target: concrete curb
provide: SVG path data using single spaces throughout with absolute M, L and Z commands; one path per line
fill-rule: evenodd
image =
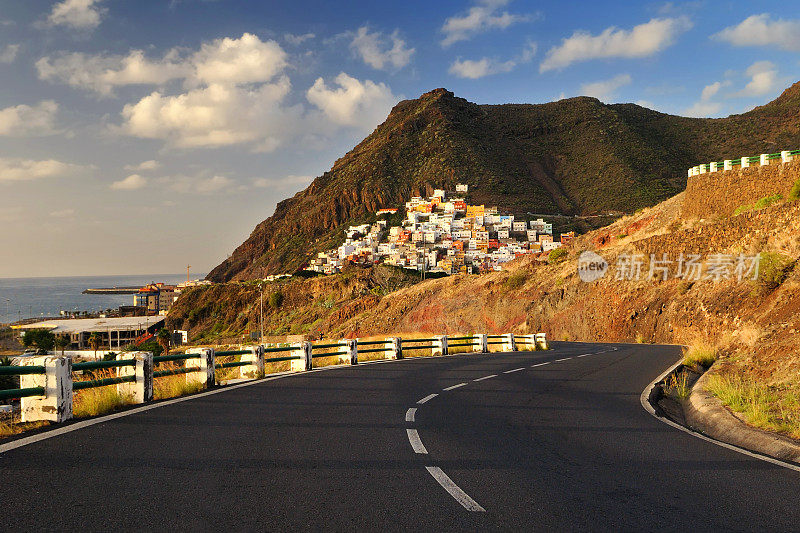
M 688 399 L 684 405 L 684 413 L 688 427 L 718 440 L 788 462 L 800 463 L 800 445 L 789 438 L 749 426 L 725 407 L 719 399 L 705 389 L 708 376 L 713 372 L 713 369 L 704 373 L 695 384 Z

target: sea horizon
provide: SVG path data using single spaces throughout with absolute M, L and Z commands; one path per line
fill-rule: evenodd
M 83 294 L 84 289 L 143 285 L 153 282 L 163 282 L 169 284 L 176 284 L 186 280 L 186 272 L 178 274 L 141 274 L 98 276 L 48 276 L 0 278 L 0 323 L 11 323 L 30 318 L 50 318 L 60 316 L 61 311 L 69 312 L 82 311 L 98 312 L 108 309 L 114 309 L 122 305 L 132 305 L 132 295 L 98 294 Z M 189 273 L 189 279 L 203 279 L 206 273 Z

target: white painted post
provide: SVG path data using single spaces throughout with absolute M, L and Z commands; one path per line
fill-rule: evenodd
M 124 353 L 116 356 L 117 361 L 133 358 L 135 362 L 133 366 L 117 367 L 117 376 L 122 377 L 135 376 L 136 381 L 117 384 L 117 390 L 120 395 L 132 397 L 133 403 L 140 404 L 152 401 L 153 397 L 153 371 L 154 365 L 152 352 L 141 352 Z
M 20 388 L 42 387 L 44 391 L 44 396 L 25 397 L 21 399 L 21 422 L 41 421 L 62 422 L 72 418 L 73 414 L 72 362 L 70 357 L 61 357 L 46 356 L 26 358 L 21 362 L 21 366 L 44 366 L 45 370 L 44 374 L 29 374 L 20 376 Z
M 345 339 L 339 342 L 343 350 L 347 353 L 339 355 L 338 364 L 347 364 L 354 365 L 358 364 L 358 352 L 357 345 L 358 339 Z
M 189 359 L 185 360 L 185 367 L 192 367 L 196 366 L 200 369 L 194 372 L 190 372 L 186 374 L 186 379 L 187 383 L 197 382 L 204 388 L 208 389 L 213 387 L 215 383 L 215 352 L 213 348 L 195 348 L 187 351 L 186 353 L 199 354 L 199 358 Z
M 768 154 L 761 154 L 760 157 L 760 166 L 770 165 L 769 164 Z
M 502 346 L 504 352 L 512 352 L 516 351 L 516 345 L 513 333 L 508 333 L 503 335 L 503 342 Z
M 294 356 L 299 356 L 301 359 L 292 360 L 291 371 L 305 371 L 313 369 L 312 344 L 306 340 L 292 345 L 294 349 L 290 352 Z
M 702 164 L 700 165 L 699 166 L 699 174 L 703 174 L 707 172 L 707 166 L 706 164 Z
M 732 170 L 732 160 L 724 160 L 724 170 Z
M 549 348 L 547 342 L 545 333 L 537 333 L 535 337 L 536 341 L 536 346 L 537 350 L 548 350 Z
M 448 346 L 447 340 L 447 336 L 443 335 L 438 336 L 434 336 L 435 340 L 433 344 L 432 351 L 432 355 L 448 355 L 447 345 Z
M 264 373 L 265 358 L 263 345 L 249 347 L 250 352 L 246 354 L 241 354 L 241 361 L 250 363 L 248 366 L 239 366 L 239 378 L 258 378 L 263 377 Z
M 790 151 L 781 151 L 781 157 L 782 163 L 787 163 L 792 161 L 793 157 L 790 153 Z
M 718 168 L 717 169 L 718 165 L 717 162 L 713 162 L 709 163 L 710 172 L 717 172 Z
M 398 337 L 392 337 L 386 339 L 385 348 L 387 350 L 386 355 L 387 359 L 403 359 L 402 348 L 402 339 Z
M 741 159 L 741 167 L 743 168 L 747 168 L 750 166 L 749 157 L 747 156 L 743 156 Z
M 473 352 L 484 353 L 488 353 L 488 343 L 487 334 L 475 334 L 473 337 Z

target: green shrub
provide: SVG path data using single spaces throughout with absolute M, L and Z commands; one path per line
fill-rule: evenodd
M 283 294 L 279 290 L 270 294 L 268 300 L 268 304 L 271 308 L 276 309 L 282 305 L 284 298 Z
M 770 206 L 782 200 L 784 198 L 779 194 L 775 194 L 775 195 L 764 197 L 758 200 L 754 205 L 754 209 L 762 209 Z
M 551 250 L 548 256 L 548 264 L 557 264 L 563 262 L 567 257 L 569 252 L 564 248 L 556 248 Z
M 522 270 L 518 270 L 510 275 L 503 283 L 504 287 L 509 290 L 516 290 L 522 287 L 525 283 L 527 279 L 527 273 Z
M 800 200 L 800 179 L 798 179 L 793 185 L 788 195 L 788 200 L 794 202 Z
M 789 257 L 776 252 L 762 252 L 759 257 L 757 285 L 760 293 L 763 295 L 769 294 L 782 284 L 794 266 L 794 261 Z

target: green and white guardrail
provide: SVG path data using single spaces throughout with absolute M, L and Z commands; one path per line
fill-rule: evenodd
M 768 154 L 761 154 L 758 156 L 744 156 L 738 159 L 716 161 L 705 164 L 698 165 L 688 169 L 688 177 L 694 176 L 711 172 L 716 172 L 722 170 L 731 170 L 735 166 L 746 168 L 752 166 L 765 166 L 771 164 L 772 161 L 779 160 L 783 163 L 791 162 L 800 154 L 800 150 L 793 150 L 791 151 L 783 151 L 778 153 Z
M 407 338 L 393 337 L 377 340 L 348 339 L 316 343 L 304 342 L 283 346 L 249 346 L 234 350 L 216 351 L 212 348 L 193 348 L 182 354 L 155 356 L 150 352 L 131 352 L 118 355 L 116 360 L 73 363 L 71 357 L 41 356 L 25 358 L 19 366 L 0 366 L 0 376 L 20 376 L 20 388 L 0 390 L 0 400 L 20 399 L 22 422 L 43 421 L 62 422 L 73 418 L 73 391 L 116 385 L 119 393 L 130 397 L 134 405 L 152 401 L 154 380 L 166 376 L 185 375 L 187 382 L 197 383 L 202 388 L 213 388 L 216 382 L 215 375 L 217 369 L 239 368 L 239 378 L 259 378 L 264 376 L 266 363 L 290 362 L 288 371 L 299 372 L 314 369 L 314 359 L 338 357 L 338 364 L 355 365 L 359 363 L 359 354 L 382 354 L 384 359 L 402 359 L 404 350 L 409 352 L 430 351 L 430 355 L 449 355 L 451 349 L 459 348 L 474 353 L 488 353 L 491 346 L 499 346 L 501 352 L 512 352 L 518 349 L 536 350 L 548 348 L 546 334 L 515 335 L 510 333 L 501 335 L 478 334 L 465 336 L 438 335 L 428 338 Z M 98 370 L 114 371 L 115 376 L 98 378 L 93 373 Z

